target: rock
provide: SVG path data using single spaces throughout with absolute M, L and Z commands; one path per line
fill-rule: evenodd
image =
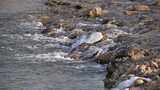
M 130 34 L 120 29 L 114 28 L 116 29 L 111 28 L 113 29 L 108 29 L 110 30 L 106 32 L 108 33 L 107 36 L 108 38 L 115 39 L 117 38 L 118 39 L 120 35 L 128 35 Z
M 81 52 L 75 51 L 71 53 L 68 55 L 68 56 L 73 59 L 78 60 L 79 60 L 81 56 Z
M 49 36 L 55 36 L 57 33 L 55 31 L 51 31 L 46 34 Z
M 111 61 L 114 57 L 113 53 L 107 52 L 103 53 L 102 55 L 102 53 L 97 56 L 96 57 L 98 63 L 102 64 L 106 64 L 110 62 L 110 59 Z
M 80 35 L 82 36 L 78 37 L 77 38 L 74 43 L 73 43 L 71 47 L 73 47 L 71 49 L 73 50 L 82 44 L 86 42 L 85 41 L 87 37 L 87 35 Z
M 160 90 L 160 80 L 156 80 L 151 82 L 150 83 L 145 85 L 144 90 Z
M 100 41 L 104 38 L 103 34 L 100 32 L 93 32 L 88 34 L 82 35 L 79 37 L 78 36 L 75 42 L 75 43 L 72 44 L 72 49 L 75 49 L 76 48 L 83 43 L 90 44 L 94 44 Z
M 46 5 L 50 6 L 59 5 L 70 5 L 70 3 L 64 0 L 48 0 L 46 3 Z
M 73 51 L 78 51 L 83 52 L 87 50 L 90 46 L 89 44 L 83 43 L 81 44 L 80 45 L 76 47 L 71 50 L 71 54 Z
M 140 5 L 135 5 L 134 8 L 136 11 L 150 11 L 150 7 L 146 5 L 144 5 L 138 4 Z
M 135 82 L 135 84 L 136 86 L 141 85 L 145 83 L 143 79 L 139 78 L 141 79 L 137 79 Z
M 127 11 L 126 11 L 123 13 L 129 16 L 133 16 L 136 15 L 140 12 L 146 11 L 150 11 L 150 7 L 146 5 L 142 5 L 138 4 L 139 5 L 131 6 L 127 7 Z
M 82 43 L 84 44 L 82 44 L 79 46 L 69 54 L 70 57 L 74 59 L 93 59 L 94 57 L 101 49 L 95 46 L 90 46 L 89 48 L 88 44 Z
M 94 7 L 94 8 L 90 10 L 88 15 L 91 17 L 95 17 L 102 16 L 103 15 L 103 11 L 101 7 Z
M 68 37 L 71 39 L 72 39 L 76 38 L 80 36 L 85 32 L 81 29 L 74 29 Z
M 66 33 L 62 27 L 58 28 L 56 28 L 52 26 L 49 27 L 45 29 L 40 33 L 42 33 L 48 36 L 53 37 L 59 37 L 65 34 Z
M 160 90 L 160 80 L 155 80 L 144 84 L 140 86 L 133 86 L 128 89 L 131 90 Z
M 92 44 L 93 44 L 100 41 L 104 38 L 102 33 L 100 32 L 92 32 L 92 33 L 88 35 L 85 41 L 85 43 Z
M 130 88 L 128 89 L 130 90 L 143 90 L 139 87 L 132 87 Z
M 128 51 L 128 56 L 132 59 L 130 60 L 136 61 L 134 60 L 139 60 L 143 58 L 144 58 L 144 54 L 143 50 L 142 50 L 138 48 L 133 48 Z
M 125 11 L 125 14 L 129 16 L 133 16 L 138 14 L 138 12 L 136 11 Z
M 132 87 L 135 83 L 137 80 L 142 80 L 142 79 L 147 81 L 145 82 L 150 82 L 152 80 L 148 78 L 146 78 L 134 76 L 133 77 L 129 78 L 131 79 L 125 80 L 119 83 L 117 87 L 110 90 L 125 90 L 129 87 Z
M 82 55 L 83 59 L 92 58 L 99 52 L 101 51 L 101 49 L 95 46 L 90 46 L 89 49 L 82 53 Z
M 46 34 L 47 33 L 52 32 L 52 30 L 48 28 L 47 29 L 43 29 L 41 32 L 42 34 Z

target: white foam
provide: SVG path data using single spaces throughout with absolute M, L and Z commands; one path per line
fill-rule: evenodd
M 30 34 L 25 34 L 23 35 L 35 41 L 44 42 L 42 41 L 47 42 L 61 42 L 62 43 L 67 42 L 71 42 L 71 38 L 70 40 L 69 38 L 65 36 L 55 37 L 57 38 L 49 37 L 45 36 L 41 34 L 37 34 L 37 33 L 32 35 Z
M 85 23 L 79 22 L 81 23 L 77 23 L 77 26 L 86 27 L 86 26 L 91 27 L 97 27 L 102 25 L 100 24 L 93 24 Z
M 32 22 L 23 21 L 25 22 L 21 22 L 19 25 L 20 28 L 24 28 L 35 29 L 40 29 L 44 28 L 43 24 L 41 22 L 35 21 L 30 21 Z
M 17 54 L 15 55 L 17 59 L 18 58 L 20 60 L 28 59 L 34 61 L 32 62 L 38 61 L 51 62 L 55 62 L 59 60 L 60 62 L 61 60 L 64 61 L 66 60 L 69 61 L 67 60 L 72 61 L 72 59 L 68 57 L 64 57 L 68 54 L 67 53 L 61 52 L 53 52 L 55 53 L 50 53 L 36 54 Z

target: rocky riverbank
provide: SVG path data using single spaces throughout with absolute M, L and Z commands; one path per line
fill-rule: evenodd
M 38 18 L 43 24 L 46 28 L 42 30 L 43 34 L 50 37 L 59 37 L 64 39 L 66 43 L 60 43 L 69 47 L 70 49 L 65 57 L 69 57 L 75 60 L 83 60 L 91 62 L 93 61 L 102 64 L 106 64 L 106 70 L 107 74 L 105 79 L 104 84 L 107 89 L 118 90 L 159 90 L 160 88 L 160 26 L 160 0 L 99 0 L 49 0 L 45 3 L 48 7 L 49 12 L 48 16 L 42 16 Z

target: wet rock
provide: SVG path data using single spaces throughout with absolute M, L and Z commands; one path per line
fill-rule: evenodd
M 72 31 L 69 35 L 68 37 L 72 39 L 74 39 L 80 36 L 85 33 L 82 29 L 76 29 L 72 30 Z
M 133 16 L 138 14 L 138 12 L 136 11 L 125 11 L 125 14 L 129 16 Z
M 141 79 L 137 79 L 134 84 L 137 86 L 140 85 L 144 84 L 146 82 L 144 80 L 140 78 Z
M 48 32 L 47 33 L 48 36 L 53 36 L 51 37 L 56 36 L 57 33 L 53 30 Z
M 146 80 L 148 82 L 152 81 L 148 78 L 138 77 L 132 76 L 134 77 L 129 78 L 131 79 L 125 80 L 119 83 L 117 87 L 110 90 L 124 90 L 134 85 L 136 81 L 141 80 Z
M 150 11 L 150 7 L 146 5 L 138 4 L 140 5 L 135 5 L 134 8 L 136 11 Z
M 144 90 L 160 90 L 160 80 L 156 80 L 151 82 L 150 83 L 145 85 Z
M 79 51 L 83 52 L 87 50 L 90 46 L 89 44 L 83 43 L 81 44 L 75 48 L 72 49 L 71 52 L 75 51 Z
M 109 52 L 105 52 L 105 53 L 97 55 L 96 58 L 98 63 L 102 64 L 106 64 L 109 63 L 113 58 L 114 60 L 114 56 L 113 53 Z
M 95 17 L 102 16 L 103 15 L 103 11 L 101 7 L 94 7 L 94 8 L 90 10 L 88 15 L 91 17 Z
M 70 5 L 70 3 L 66 1 L 60 0 L 56 1 L 58 0 L 48 0 L 46 3 L 46 5 L 50 6 L 59 5 Z
M 84 54 L 81 52 L 86 52 L 86 49 L 87 51 L 90 46 L 89 44 L 83 43 L 78 46 L 74 48 L 72 48 L 68 56 L 74 59 L 83 59 L 80 57 L 84 56 L 85 58 L 86 54 L 85 56 L 81 54 Z M 87 52 L 87 54 L 88 54 L 88 53 Z
M 126 77 L 131 74 L 134 75 L 144 77 L 148 77 L 152 79 L 154 79 L 159 75 L 158 73 L 160 70 L 160 68 L 158 68 L 160 65 L 160 60 L 158 60 L 158 57 L 154 56 L 153 52 L 150 50 L 145 49 L 141 48 L 133 47 L 119 47 L 118 45 L 118 47 L 111 51 L 110 50 L 111 56 L 108 55 L 110 54 L 106 54 L 106 56 L 101 60 L 105 60 L 106 58 L 108 64 L 107 69 L 107 73 L 105 81 L 105 85 L 107 88 L 111 88 L 112 87 L 116 84 L 117 80 L 120 80 L 124 78 L 122 77 Z M 142 83 L 142 81 L 137 81 L 135 85 L 143 84 Z M 111 83 L 114 85 L 110 85 L 108 86 L 109 83 Z M 118 89 L 116 90 L 120 90 L 122 89 Z
M 159 90 L 160 88 L 160 80 L 156 80 L 149 82 L 142 85 L 136 86 L 135 85 L 129 88 L 129 90 Z
M 75 60 L 80 60 L 81 54 L 81 52 L 75 51 L 73 52 L 68 55 L 66 55 Z
M 117 49 L 112 51 L 108 51 L 104 53 L 99 54 L 96 58 L 97 59 L 99 63 L 105 64 L 109 64 L 108 63 L 113 61 L 114 63 L 115 59 L 119 60 L 119 59 L 124 57 L 128 57 L 128 48 L 124 47 L 121 47 Z
M 76 39 L 75 43 L 72 44 L 72 49 L 75 49 L 76 48 L 83 43 L 90 44 L 94 44 L 100 41 L 104 38 L 103 34 L 100 32 L 91 32 L 93 33 L 89 33 L 81 36 Z
M 92 33 L 88 35 L 85 41 L 85 43 L 92 44 L 93 44 L 100 41 L 104 38 L 103 34 L 100 32 L 92 32 Z
M 141 88 L 139 87 L 133 87 L 129 88 L 129 90 L 141 90 Z
M 133 48 L 129 50 L 128 53 L 128 54 L 132 61 L 133 60 L 134 61 L 135 60 L 139 60 L 143 58 L 144 58 L 144 54 L 143 50 L 142 50 L 138 48 Z
M 59 37 L 65 34 L 66 33 L 62 27 L 58 28 L 56 28 L 52 26 L 51 26 L 47 28 L 42 31 L 41 33 L 45 34 L 46 36 L 53 37 Z
M 145 76 L 152 76 L 153 79 L 153 75 L 155 78 L 157 74 L 158 76 L 158 73 L 160 70 L 159 66 L 160 68 L 160 60 L 157 58 L 150 58 L 147 60 L 143 60 L 143 62 L 138 62 L 134 64 L 134 65 L 130 67 L 129 71 L 130 73 L 134 73 L 138 75 Z M 134 67 L 136 68 L 133 68 Z
M 91 46 L 90 48 L 89 46 L 89 49 L 82 53 L 82 58 L 85 59 L 92 58 L 96 56 L 99 51 L 100 53 L 101 49 L 95 46 Z
M 76 38 L 75 42 L 73 43 L 71 47 L 73 47 L 70 49 L 74 50 L 75 49 L 82 44 L 86 42 L 85 41 L 87 37 L 86 35 L 82 35 L 82 36 Z
M 107 36 L 108 38 L 113 39 L 119 39 L 119 36 L 128 36 L 130 34 L 120 29 L 115 28 L 113 29 L 114 28 L 110 29 L 106 32 L 108 33 Z

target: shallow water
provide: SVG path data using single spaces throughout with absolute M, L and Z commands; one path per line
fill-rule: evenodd
M 70 48 L 59 43 L 66 41 L 61 38 L 52 38 L 44 36 L 40 34 L 39 25 L 33 23 L 34 20 L 31 15 L 27 14 L 31 11 L 35 11 L 38 7 L 43 7 L 42 2 L 44 1 L 38 0 L 3 0 L 0 4 L 0 90 L 104 90 L 103 85 L 103 80 L 105 76 L 104 69 L 105 71 L 105 66 L 98 65 L 95 63 L 79 61 L 73 61 L 72 59 L 63 57 L 67 54 L 66 51 Z M 27 19 L 32 17 L 31 21 Z

